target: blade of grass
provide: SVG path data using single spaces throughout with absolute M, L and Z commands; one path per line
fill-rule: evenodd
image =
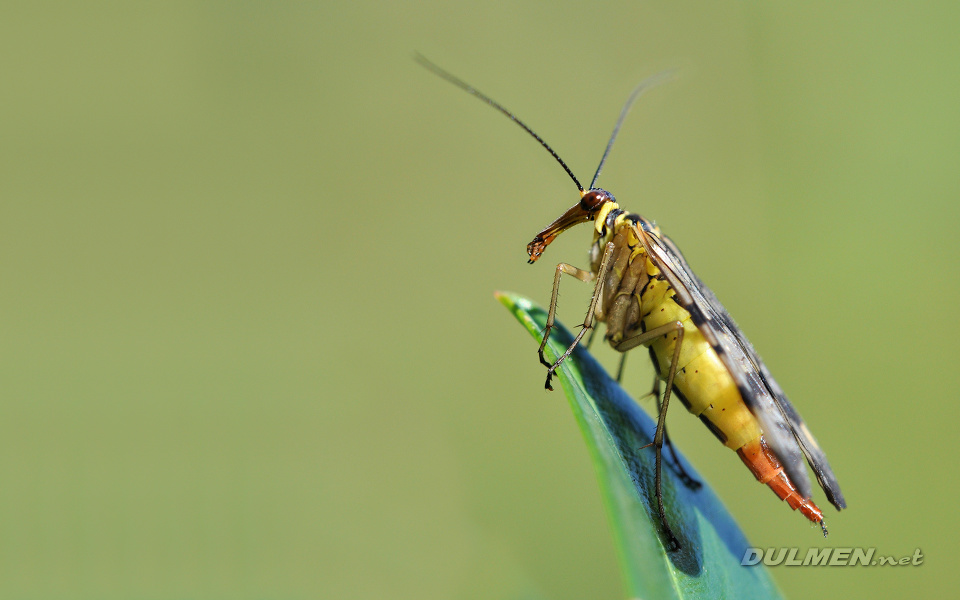
M 683 547 L 677 551 L 668 551 L 669 545 L 661 536 L 654 486 L 654 452 L 652 448 L 637 450 L 651 442 L 656 424 L 584 349 L 578 347 L 558 370 L 557 375 L 586 441 L 596 469 L 604 502 L 609 516 L 628 593 L 632 597 L 655 598 L 777 598 L 781 597 L 766 568 L 761 565 L 747 567 L 740 564 L 749 546 L 745 537 L 719 500 L 706 485 L 692 490 L 677 475 L 668 452 L 664 452 L 663 493 L 668 521 Z M 547 316 L 545 310 L 523 297 L 499 291 L 496 296 L 540 343 Z M 547 357 L 555 361 L 574 337 L 559 323 L 547 346 Z M 702 479 L 682 457 L 677 456 L 686 471 L 703 484 Z

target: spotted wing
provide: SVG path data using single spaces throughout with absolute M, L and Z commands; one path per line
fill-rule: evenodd
M 840 509 L 846 505 L 836 479 L 824 454 L 797 412 L 742 332 L 710 289 L 699 280 L 674 243 L 667 236 L 643 235 L 652 247 L 652 257 L 676 292 L 677 301 L 691 314 L 692 319 L 716 352 L 733 377 L 747 406 L 759 421 L 768 445 L 778 458 L 789 477 L 803 497 L 811 498 L 811 485 L 800 453 L 805 456 L 830 502 Z

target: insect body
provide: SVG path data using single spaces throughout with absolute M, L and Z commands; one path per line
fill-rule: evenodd
M 661 491 L 661 452 L 665 437 L 665 416 L 672 393 L 679 397 L 688 410 L 699 417 L 723 444 L 735 451 L 758 480 L 827 533 L 821 509 L 811 500 L 811 486 L 801 455 L 806 458 L 831 503 L 839 510 L 847 506 L 828 461 L 810 432 L 750 344 L 711 291 L 697 278 L 676 246 L 651 221 L 621 209 L 612 194 L 594 186 L 626 114 L 638 95 L 659 81 L 653 78 L 638 85 L 624 106 L 589 189 L 585 190 L 564 162 L 540 137 L 499 104 L 420 56 L 423 65 L 504 113 L 539 141 L 563 167 L 579 188 L 581 200 L 533 238 L 527 248 L 530 264 L 538 260 L 548 245 L 562 232 L 581 223 L 593 223 L 593 243 L 590 248 L 590 270 L 584 270 L 565 263 L 557 265 L 547 322 L 538 356 L 548 370 L 545 386 L 549 390 L 554 372 L 598 320 L 606 325 L 606 339 L 613 348 L 623 353 L 640 346 L 647 346 L 659 378 L 666 384 L 653 443 L 656 453 L 656 487 L 660 517 L 667 536 L 677 544 L 666 520 Z M 554 324 L 560 280 L 565 273 L 595 286 L 583 327 L 566 351 L 553 364 L 546 360 L 543 352 Z

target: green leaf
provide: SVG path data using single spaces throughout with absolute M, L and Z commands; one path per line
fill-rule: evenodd
M 655 454 L 652 448 L 638 450 L 651 442 L 656 424 L 608 374 L 588 352 L 579 346 L 557 371 L 557 378 L 566 394 L 592 457 L 611 524 L 628 593 L 631 597 L 654 598 L 781 598 L 764 565 L 740 566 L 749 545 L 745 537 L 723 505 L 681 455 L 677 457 L 687 472 L 703 485 L 694 490 L 679 477 L 670 452 L 664 451 L 663 494 L 668 522 L 680 541 L 681 550 L 668 551 L 669 543 L 661 537 L 654 482 Z M 496 296 L 539 342 L 546 322 L 547 312 L 526 298 L 499 291 Z M 554 361 L 574 339 L 560 323 L 551 335 L 547 348 L 547 357 Z M 531 352 L 531 369 L 538 363 Z

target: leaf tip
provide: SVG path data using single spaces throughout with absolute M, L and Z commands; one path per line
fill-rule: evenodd
M 494 297 L 505 306 L 509 309 L 514 310 L 526 311 L 530 310 L 533 306 L 532 302 L 526 298 L 516 293 L 498 290 L 494 292 Z

